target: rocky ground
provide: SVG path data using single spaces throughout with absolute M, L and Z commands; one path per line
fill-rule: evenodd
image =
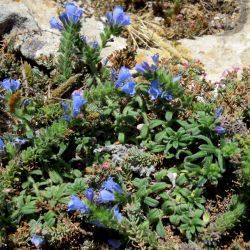
M 59 44 L 59 33 L 49 27 L 49 21 L 51 17 L 56 16 L 63 3 L 59 1 L 45 0 L 20 0 L 16 1 L 10 0 L 0 0 L 0 36 L 4 36 L 8 41 L 12 41 L 13 48 L 25 58 L 31 60 L 39 65 L 44 65 L 49 68 L 56 60 L 57 51 Z M 188 50 L 189 58 L 199 59 L 204 64 L 208 79 L 215 81 L 219 80 L 224 70 L 235 67 L 248 66 L 250 57 L 250 1 L 241 0 L 241 17 L 245 17 L 240 19 L 242 23 L 235 23 L 231 25 L 233 30 L 218 34 L 206 35 L 199 37 L 182 39 L 178 42 Z M 98 40 L 98 33 L 103 29 L 103 25 L 101 21 L 95 19 L 92 15 L 94 11 L 89 3 L 85 9 L 85 18 L 82 31 L 89 39 Z M 126 47 L 126 38 L 118 38 L 110 43 L 110 47 L 103 50 L 103 57 L 109 56 L 116 50 L 120 50 Z M 210 27 L 212 27 L 215 20 L 219 20 L 217 15 L 211 21 Z M 159 46 L 169 45 L 169 41 L 165 40 Z M 183 52 L 177 49 L 175 55 Z M 170 31 L 172 27 L 167 27 L 165 31 Z M 167 46 L 167 50 L 174 49 Z M 133 10 L 129 5 L 128 7 L 132 12 Z M 92 4 L 97 2 L 95 0 Z

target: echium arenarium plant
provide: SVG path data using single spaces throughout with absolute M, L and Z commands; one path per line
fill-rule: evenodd
M 0 137 L 0 193 L 0 219 L 1 241 L 9 247 L 24 248 L 40 248 L 71 249 L 75 248 L 100 249 L 110 247 L 114 249 L 177 249 L 182 247 L 171 241 L 173 235 L 187 244 L 196 244 L 196 248 L 220 247 L 212 236 L 223 237 L 224 233 L 234 228 L 247 211 L 249 183 L 249 137 L 229 136 L 223 122 L 224 108 L 216 105 L 212 99 L 205 103 L 199 102 L 185 88 L 186 84 L 180 70 L 174 74 L 161 63 L 159 53 L 150 57 L 151 63 L 145 62 L 135 65 L 134 72 L 123 66 L 117 71 L 109 69 L 104 62 L 101 71 L 98 65 L 101 61 L 101 50 L 105 47 L 112 36 L 121 34 L 124 26 L 129 25 L 130 19 L 121 7 L 116 7 L 112 12 L 108 12 L 106 25 L 101 37 L 101 45 L 94 41 L 89 41 L 80 35 L 80 20 L 83 11 L 73 3 L 68 3 L 60 17 L 60 21 L 53 18 L 50 23 L 61 32 L 62 39 L 58 64 L 58 71 L 62 81 L 66 80 L 81 72 L 86 78 L 76 90 L 73 83 L 69 91 L 65 93 L 63 100 L 44 103 L 31 96 L 22 96 L 23 86 L 19 80 L 6 79 L 1 82 L 2 94 L 1 103 L 11 115 L 13 122 L 9 132 Z M 230 193 L 237 195 L 224 198 L 232 201 L 224 206 L 219 217 L 213 212 L 217 210 L 210 201 L 214 201 L 217 194 L 225 195 L 226 184 L 233 186 L 232 177 L 237 174 L 237 178 L 242 178 L 242 184 Z M 81 62 L 87 66 L 88 71 L 85 76 L 84 72 Z M 74 66 L 73 61 L 79 65 L 79 73 Z

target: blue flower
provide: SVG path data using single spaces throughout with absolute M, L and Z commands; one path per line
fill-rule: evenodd
M 113 178 L 111 177 L 110 177 L 106 180 L 108 181 L 103 182 L 101 187 L 109 191 L 114 192 L 122 193 L 123 191 L 120 185 L 114 181 L 113 182 Z
M 149 72 L 155 72 L 157 70 L 159 61 L 159 54 L 156 54 L 152 56 L 153 64 L 149 65 L 149 63 L 145 61 L 140 64 L 136 64 L 135 69 L 138 73 L 142 73 L 143 74 Z
M 115 249 L 119 249 L 121 245 L 121 244 L 120 240 L 114 239 L 108 239 L 108 243 L 111 247 Z
M 120 6 L 115 6 L 113 12 L 107 12 L 106 17 L 107 15 L 108 24 L 112 26 L 120 26 L 118 27 L 126 26 L 130 24 L 130 17 L 125 14 L 122 7 Z
M 163 92 L 161 96 L 161 97 L 167 101 L 169 101 L 169 102 L 173 100 L 173 96 L 171 92 L 169 91 L 167 92 Z
M 158 65 L 159 61 L 159 54 L 157 53 L 158 54 L 154 54 L 152 57 L 152 59 L 155 65 Z
M 88 207 L 76 196 L 72 195 L 70 200 L 68 204 L 68 211 L 73 211 L 80 210 L 81 213 L 88 213 L 89 211 L 89 207 Z
M 81 34 L 80 38 L 85 45 L 87 45 L 87 40 L 86 36 L 82 35 Z
M 82 106 L 87 102 L 83 97 L 83 92 L 80 90 L 75 90 L 72 94 L 72 116 L 75 117 L 80 113 L 81 109 Z
M 62 31 L 66 28 L 64 27 L 70 23 L 77 24 L 82 16 L 83 12 L 83 10 L 77 7 L 74 3 L 75 2 L 70 2 L 72 3 L 67 3 L 65 6 L 65 12 L 59 15 L 59 17 L 60 21 L 54 17 L 51 18 L 50 22 L 51 28 L 57 29 L 60 31 Z
M 94 197 L 94 192 L 92 188 L 88 188 L 85 192 L 85 196 L 91 203 L 93 201 Z
M 0 137 L 0 151 L 3 151 L 5 147 L 5 145 L 2 139 Z
M 105 203 L 113 201 L 115 201 L 115 197 L 114 194 L 106 190 L 101 190 L 99 195 L 98 200 L 100 203 Z
M 225 134 L 225 132 L 226 132 L 224 128 L 220 126 L 217 126 L 215 129 L 216 132 L 220 135 Z
M 121 91 L 122 90 L 126 93 L 130 95 L 134 95 L 136 92 L 135 88 L 136 84 L 136 83 L 131 81 L 126 83 L 125 83 L 123 87 L 121 87 Z
M 136 83 L 132 81 L 132 76 L 129 71 L 129 69 L 124 66 L 120 69 L 117 81 L 115 83 L 115 88 L 117 88 L 121 87 L 121 91 L 122 90 L 126 93 L 130 95 L 134 95 L 136 93 L 135 89 Z M 113 71 L 111 77 L 113 79 L 115 79 L 115 71 Z
M 82 16 L 83 12 L 83 10 L 77 7 L 74 3 L 75 2 L 70 2 L 72 3 L 67 3 L 65 7 L 66 12 L 65 12 L 67 16 L 67 17 L 72 23 L 77 24 Z
M 151 68 L 149 64 L 145 61 L 144 62 L 140 64 L 136 64 L 135 69 L 138 73 L 145 73 L 151 71 Z
M 93 41 L 89 42 L 88 45 L 92 47 L 94 49 L 98 49 L 100 47 L 98 43 L 99 42 Z
M 119 210 L 119 208 L 117 205 L 115 206 L 110 210 L 114 213 L 114 215 L 113 219 L 116 219 L 120 225 L 121 221 L 122 223 L 122 215 Z
M 224 111 L 225 110 L 221 107 L 220 107 L 216 109 L 215 112 L 215 118 L 218 119 L 221 117 Z
M 124 66 L 120 69 L 120 71 L 119 72 L 117 81 L 114 83 L 116 83 L 115 86 L 117 88 L 122 86 L 124 82 L 131 79 L 132 77 L 132 76 L 129 71 L 129 69 Z
M 21 84 L 19 80 L 8 79 L 4 79 L 3 82 L 1 82 L 2 87 L 6 90 L 12 90 L 10 91 L 15 92 L 18 88 L 19 90 L 19 88 Z
M 50 20 L 50 24 L 51 28 L 56 29 L 60 30 L 58 31 L 63 31 L 64 29 L 63 25 L 59 22 L 59 20 L 54 17 L 53 16 Z
M 37 248 L 42 246 L 45 242 L 44 238 L 38 235 L 34 234 L 35 235 L 32 235 L 31 241 Z
M 153 80 L 152 82 L 151 80 L 151 84 L 150 87 L 148 91 L 149 96 L 150 94 L 151 100 L 155 100 L 161 95 L 162 91 L 160 88 L 161 83 L 157 80 Z

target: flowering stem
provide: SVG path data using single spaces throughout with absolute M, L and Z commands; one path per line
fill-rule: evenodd
M 72 58 L 76 53 L 76 45 L 78 44 L 80 27 L 76 27 L 76 25 L 72 24 L 68 24 L 65 30 L 62 34 L 60 46 L 59 51 L 60 53 L 58 61 L 58 65 L 60 76 L 60 80 L 63 81 L 69 79 L 72 74 L 73 67 L 72 66 Z

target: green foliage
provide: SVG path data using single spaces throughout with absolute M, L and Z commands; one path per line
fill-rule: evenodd
M 231 229 L 238 223 L 240 219 L 244 214 L 246 210 L 246 205 L 243 203 L 237 200 L 237 197 L 233 197 L 231 206 L 229 207 L 228 211 L 225 212 L 219 216 L 218 217 L 215 222 L 215 225 L 216 229 L 219 233 L 223 233 Z

